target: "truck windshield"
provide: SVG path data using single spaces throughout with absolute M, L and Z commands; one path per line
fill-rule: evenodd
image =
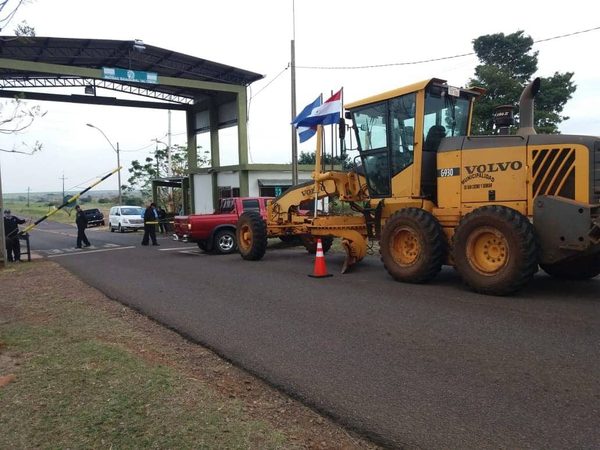
M 121 213 L 122 215 L 131 216 L 129 215 L 134 215 L 138 216 L 144 213 L 144 212 L 143 208 L 122 208 Z

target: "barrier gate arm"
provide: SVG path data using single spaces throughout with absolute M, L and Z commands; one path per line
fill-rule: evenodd
M 33 223 L 29 225 L 19 232 L 19 235 L 23 235 L 35 227 L 40 223 L 45 220 L 49 217 L 56 213 L 70 203 L 74 202 L 82 195 L 88 191 L 120 170 L 122 169 L 119 167 L 112 171 L 98 180 L 82 191 L 74 195 L 61 205 L 48 213 L 44 216 Z

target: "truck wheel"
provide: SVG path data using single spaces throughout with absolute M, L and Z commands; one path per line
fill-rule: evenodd
M 538 246 L 533 226 L 527 218 L 513 209 L 502 206 L 485 206 L 475 210 L 463 217 L 455 231 L 453 239 L 453 255 L 456 268 L 467 285 L 477 292 L 492 295 L 507 295 L 517 291 L 530 281 L 537 270 Z
M 227 229 L 225 230 L 221 230 L 216 233 L 214 238 L 213 245 L 214 250 L 219 254 L 229 254 L 235 252 L 237 248 L 235 232 L 232 230 Z
M 239 251 L 243 259 L 248 260 L 260 260 L 265 254 L 267 246 L 267 230 L 265 222 L 259 213 L 255 212 L 244 212 L 238 220 L 236 233 Z
M 425 283 L 434 278 L 440 271 L 446 256 L 446 245 L 445 236 L 441 226 L 434 216 L 425 210 L 417 208 L 404 208 L 394 213 L 386 222 L 381 236 L 380 247 L 381 259 L 387 271 L 395 280 L 413 283 Z
M 584 280 L 594 278 L 600 274 L 600 255 L 594 255 L 590 257 L 582 258 L 560 263 L 552 264 L 540 264 L 541 268 L 552 277 L 570 280 Z
M 327 253 L 330 249 L 333 243 L 334 238 L 330 236 L 321 236 L 321 237 L 309 235 L 306 235 L 301 237 L 302 244 L 308 252 L 310 254 L 316 254 L 317 246 L 317 241 L 320 237 L 324 253 Z

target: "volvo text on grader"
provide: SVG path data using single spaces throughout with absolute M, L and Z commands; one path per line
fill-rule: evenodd
M 449 87 L 444 80 L 431 79 L 346 105 L 358 145 L 361 167 L 354 172 L 321 171 L 320 154 L 322 132 L 320 126 L 317 135 L 317 163 L 312 182 L 294 186 L 269 204 L 266 222 L 256 213 L 245 213 L 238 222 L 237 237 L 240 253 L 247 260 L 260 260 L 266 252 L 267 238 L 298 235 L 314 239 L 340 237 L 346 252 L 344 270 L 364 257 L 370 240 L 379 239 L 381 259 L 387 271 L 397 281 L 424 283 L 434 278 L 444 264 L 453 265 L 470 288 L 485 294 L 504 295 L 517 291 L 529 281 L 540 266 L 551 276 L 575 279 L 593 278 L 600 273 L 600 137 L 572 135 L 537 135 L 533 127 L 533 102 L 541 84 L 538 78 L 525 88 L 520 99 L 520 127 L 515 135 L 471 136 L 470 131 L 473 104 L 482 91 Z M 357 215 L 306 215 L 299 207 L 315 198 L 333 197 L 348 203 Z

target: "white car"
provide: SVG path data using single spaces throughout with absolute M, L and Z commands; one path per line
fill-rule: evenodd
M 129 229 L 136 231 L 139 229 L 143 229 L 144 225 L 144 221 L 143 217 L 144 209 L 137 206 L 129 206 L 115 206 L 110 209 L 109 216 L 109 228 L 111 232 L 118 231 L 122 233 Z

